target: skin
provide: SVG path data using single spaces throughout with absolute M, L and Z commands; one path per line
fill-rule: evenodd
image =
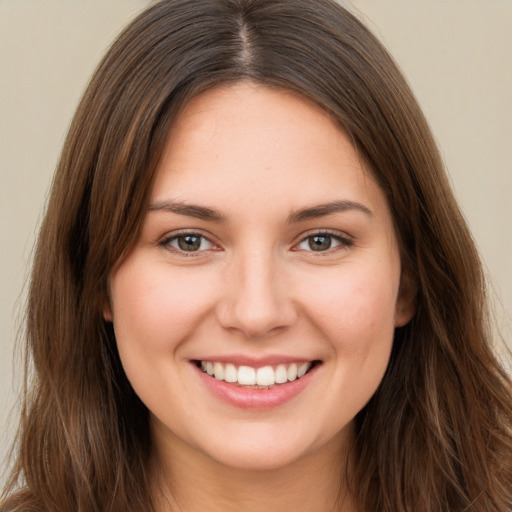
M 361 162 L 348 137 L 320 107 L 293 93 L 250 83 L 241 83 L 206 91 L 188 103 L 173 126 L 155 180 L 140 240 L 128 258 L 115 270 L 110 281 L 111 302 L 104 316 L 114 324 L 121 360 L 132 386 L 150 411 L 155 450 L 152 463 L 161 477 L 162 511 L 168 502 L 184 511 L 201 510 L 211 511 L 356 510 L 345 487 L 354 433 L 353 420 L 377 389 L 388 363 L 395 327 L 408 323 L 414 311 L 411 287 L 401 271 L 399 249 L 390 210 L 383 192 Z M 282 405 L 266 410 L 243 409 L 223 401 L 206 388 L 193 361 L 231 356 L 258 358 L 272 356 L 321 361 L 303 391 Z M 357 203 L 360 207 L 289 221 L 294 211 L 337 201 Z M 222 220 L 203 219 L 169 208 L 169 204 L 194 204 L 215 211 Z M 183 253 L 175 236 L 187 233 L 201 235 L 199 250 Z M 322 251 L 312 251 L 310 236 L 321 233 L 332 246 Z

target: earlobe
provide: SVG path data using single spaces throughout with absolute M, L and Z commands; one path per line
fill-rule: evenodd
M 103 294 L 102 301 L 102 313 L 103 319 L 107 322 L 113 322 L 112 303 L 110 289 L 110 282 L 109 282 L 106 289 Z
M 104 307 L 103 312 L 103 316 L 104 320 L 108 322 L 112 322 L 112 314 L 111 310 L 110 305 L 108 305 Z
M 103 308 L 103 316 L 104 320 L 108 322 L 112 322 L 113 320 L 112 310 L 110 298 L 108 297 L 104 299 Z
M 398 295 L 396 303 L 395 316 L 395 327 L 401 327 L 407 324 L 413 317 L 416 311 L 416 296 L 417 288 L 415 280 L 409 272 L 404 270 L 402 273 Z

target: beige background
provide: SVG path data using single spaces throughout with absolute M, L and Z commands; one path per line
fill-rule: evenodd
M 511 313 L 512 309 L 512 156 L 512 0 L 353 0 L 352 5 L 386 44 L 408 77 L 430 121 L 443 153 L 459 200 L 472 228 L 495 290 L 496 315 L 505 339 L 512 345 Z M 0 462 L 12 430 L 15 414 L 10 415 L 19 385 L 20 365 L 15 365 L 14 342 L 24 298 L 22 291 L 28 271 L 35 234 L 60 148 L 74 108 L 95 65 L 121 27 L 149 2 L 138 0 L 0 0 Z

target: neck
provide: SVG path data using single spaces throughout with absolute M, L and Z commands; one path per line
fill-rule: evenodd
M 310 512 L 357 512 L 347 485 L 347 469 L 350 465 L 345 450 L 340 449 L 340 441 L 335 439 L 320 450 L 304 456 L 285 467 L 274 469 L 254 470 L 225 466 L 179 440 L 174 439 L 172 443 L 156 444 L 156 454 L 153 460 L 154 481 L 159 483 L 155 486 L 154 493 L 158 512 L 191 512 L 199 510 L 206 512 L 280 512 L 284 510 L 306 510 Z

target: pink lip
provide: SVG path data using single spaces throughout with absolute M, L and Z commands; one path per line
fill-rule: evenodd
M 295 397 L 308 386 L 317 370 L 319 365 L 314 367 L 304 376 L 294 381 L 279 385 L 266 389 L 252 389 L 239 386 L 215 379 L 204 372 L 194 364 L 194 368 L 204 385 L 216 396 L 229 404 L 242 409 L 265 410 L 281 406 Z

